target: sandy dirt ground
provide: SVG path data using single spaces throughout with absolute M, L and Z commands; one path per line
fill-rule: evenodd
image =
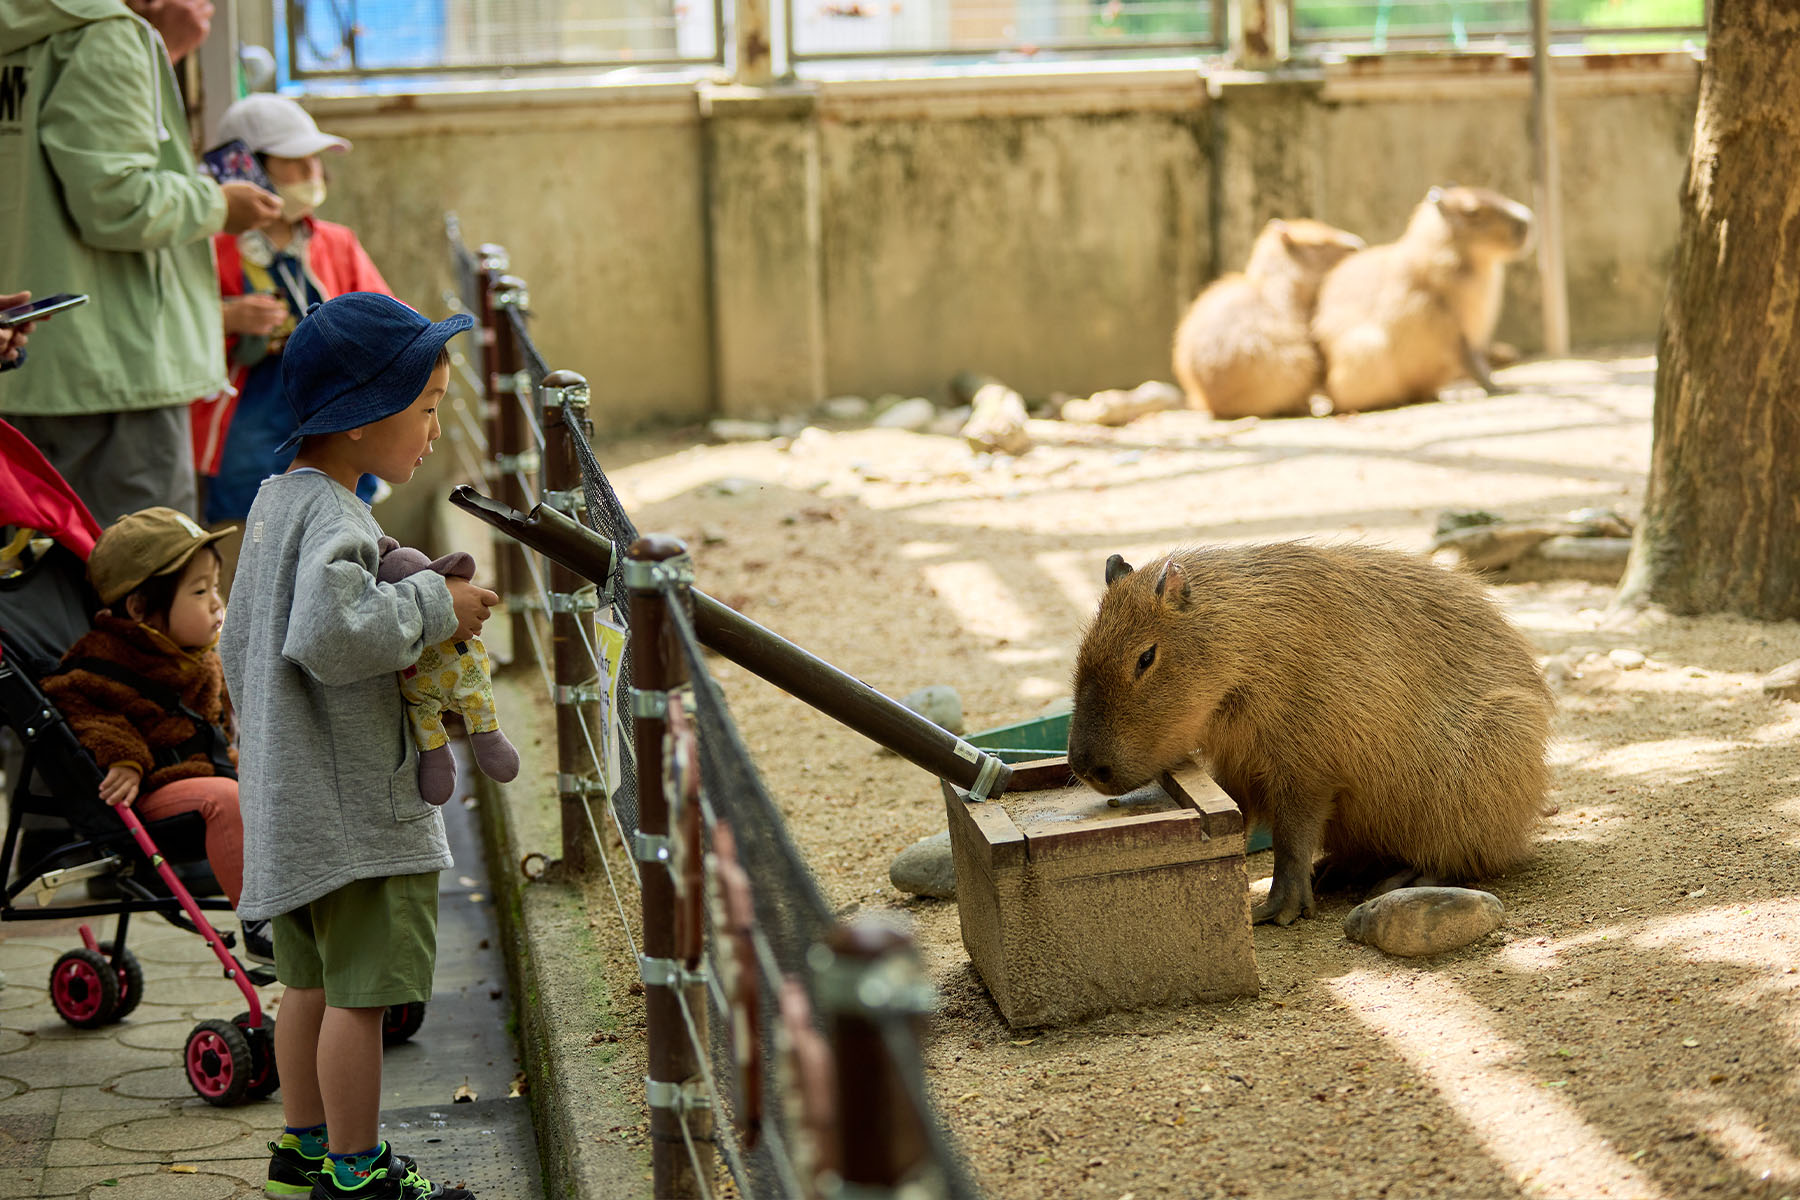
M 928 1081 L 989 1194 L 999 1199 L 1184 1197 L 1776 1197 L 1800 1194 L 1800 887 L 1800 706 L 1762 695 L 1761 674 L 1800 655 L 1800 625 L 1608 614 L 1609 586 L 1548 582 L 1495 586 L 1493 594 L 1556 669 L 1560 706 L 1552 746 L 1554 814 L 1525 867 L 1488 885 L 1508 908 L 1502 929 L 1468 948 L 1426 960 L 1397 960 L 1342 936 L 1351 898 L 1324 898 L 1315 919 L 1253 932 L 1262 990 L 1254 1000 L 1115 1015 L 1057 1030 L 1007 1028 L 960 944 L 955 904 L 896 895 L 886 870 L 896 852 L 945 825 L 936 781 L 728 663 L 716 666 L 746 739 L 831 901 L 845 912 L 888 908 L 909 913 L 943 1003 L 929 1042 Z M 939 682 L 960 691 L 971 731 L 1033 716 L 1066 692 L 1078 636 L 1098 600 L 1105 556 L 1148 557 L 1184 542 L 1357 538 L 1421 550 L 1441 509 L 1474 506 L 1527 517 L 1603 505 L 1636 517 L 1649 450 L 1653 362 L 1643 355 L 1515 366 L 1500 376 L 1515 392 L 1348 418 L 1218 424 L 1194 413 L 1161 413 L 1119 430 L 1034 421 L 1036 448 L 1020 459 L 977 459 L 957 439 L 827 424 L 792 441 L 700 446 L 677 436 L 607 446 L 603 459 L 640 527 L 688 538 L 702 588 L 893 696 Z M 596 927 L 618 928 L 612 897 L 595 887 Z M 1269 854 L 1249 858 L 1253 893 L 1267 886 Z M 1641 668 L 1619 669 L 1607 655 L 1624 648 L 1647 656 Z M 623 948 L 612 969 L 621 992 L 630 979 Z M 628 1052 L 615 1060 L 625 1077 L 642 1068 Z

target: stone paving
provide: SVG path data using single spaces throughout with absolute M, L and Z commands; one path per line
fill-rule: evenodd
M 245 1003 L 200 939 L 149 916 L 134 917 L 127 940 L 144 967 L 144 1002 L 122 1022 L 92 1031 L 64 1025 L 50 1005 L 46 986 L 51 966 L 62 952 L 80 945 L 76 921 L 15 922 L 0 926 L 0 1198 L 69 1196 L 137 1200 L 159 1197 L 212 1200 L 260 1195 L 268 1159 L 266 1144 L 281 1131 L 280 1096 L 230 1109 L 212 1107 L 192 1092 L 181 1065 L 181 1050 L 196 1021 L 234 1016 Z M 433 1179 L 466 1182 L 485 1200 L 525 1200 L 542 1194 L 528 1101 L 509 1094 L 519 1069 L 509 1030 L 511 1004 L 472 814 L 456 802 L 445 807 L 458 864 L 441 878 L 438 974 L 425 1022 L 413 1041 L 389 1049 L 384 1061 L 384 1135 L 413 1156 Z M 280 986 L 259 992 L 279 1020 Z M 93 919 L 96 937 L 111 937 L 113 920 Z M 465 1103 L 453 1099 L 462 1084 L 475 1096 Z

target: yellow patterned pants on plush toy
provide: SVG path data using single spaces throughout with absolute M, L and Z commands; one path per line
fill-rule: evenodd
M 441 718 L 446 711 L 461 713 L 470 733 L 490 732 L 499 728 L 491 684 L 489 660 L 482 641 L 477 637 L 459 641 L 450 641 L 427 647 L 414 667 L 402 672 L 401 688 L 417 746 L 421 752 L 436 749 L 448 741 Z

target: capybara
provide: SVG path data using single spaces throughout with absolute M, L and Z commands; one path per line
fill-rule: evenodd
M 1084 782 L 1104 794 L 1122 794 L 1150 782 L 1198 749 L 1223 789 L 1272 834 L 1275 859 L 1270 894 L 1253 919 L 1285 924 L 1314 912 L 1313 868 L 1316 851 L 1327 851 L 1319 867 L 1355 876 L 1394 871 L 1383 887 L 1465 881 L 1501 872 L 1526 854 L 1546 799 L 1545 746 L 1554 705 L 1528 644 L 1473 579 L 1406 554 L 1370 547 L 1286 543 L 1178 550 L 1138 571 L 1114 554 L 1106 564 L 1107 589 L 1078 651 L 1069 745 L 1069 765 Z
M 1322 364 L 1308 327 L 1320 282 L 1330 268 L 1365 244 L 1355 235 L 1319 221 L 1277 219 L 1269 221 L 1257 238 L 1244 272 L 1221 277 L 1200 292 L 1177 327 L 1173 348 L 1173 368 L 1190 408 L 1207 410 L 1217 417 L 1310 415 L 1310 398 L 1322 382 Z
M 1529 209 L 1491 190 L 1465 187 L 1433 188 L 1415 210 L 1400 240 L 1353 253 L 1329 271 L 1320 287 L 1311 329 L 1324 360 L 1324 388 L 1337 412 L 1354 412 L 1434 400 L 1442 386 L 1467 375 L 1491 394 L 1499 390 L 1490 376 L 1486 355 L 1500 313 L 1505 264 L 1521 256 L 1530 240 L 1534 217 Z

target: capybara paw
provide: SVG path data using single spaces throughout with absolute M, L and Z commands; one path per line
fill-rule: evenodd
M 421 752 L 419 756 L 419 785 L 421 797 L 432 805 L 442 806 L 451 798 L 456 780 L 456 764 L 449 749 L 447 745 Z
M 1253 907 L 1252 914 L 1253 924 L 1272 923 L 1287 927 L 1300 917 L 1311 918 L 1314 914 L 1314 905 L 1310 899 L 1303 900 L 1298 897 L 1277 897 L 1272 894 L 1267 900 Z
M 473 734 L 471 738 L 472 752 L 477 765 L 485 775 L 497 782 L 509 782 L 517 777 L 520 766 L 520 758 L 516 749 L 499 729 Z

